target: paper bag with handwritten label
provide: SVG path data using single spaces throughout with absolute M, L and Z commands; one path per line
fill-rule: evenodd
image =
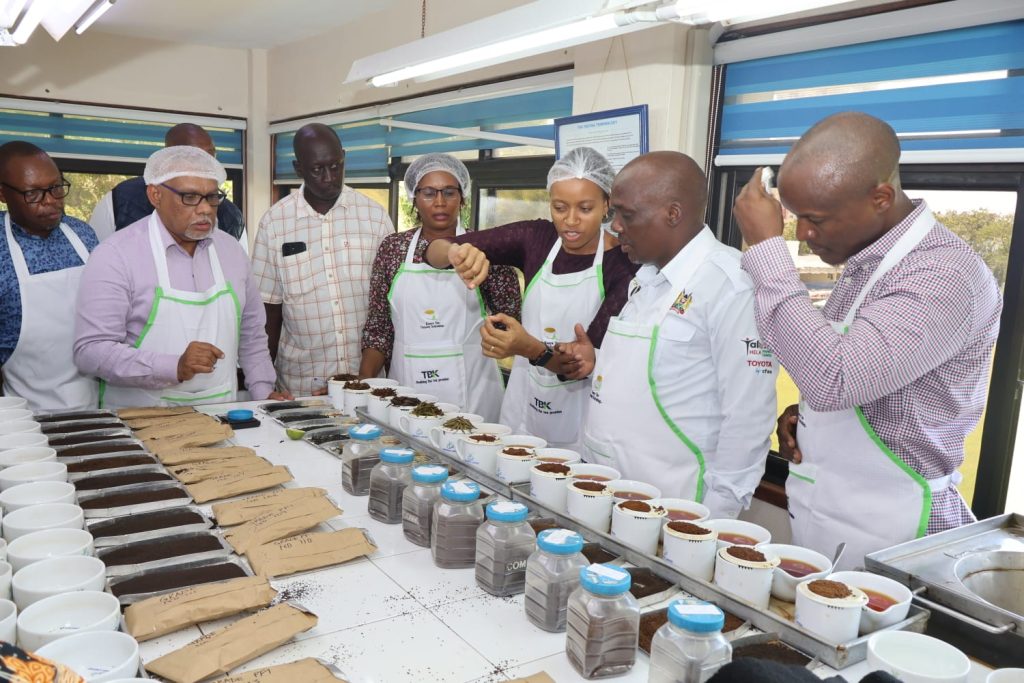
M 168 466 L 192 463 L 196 462 L 223 461 L 230 459 L 250 457 L 256 457 L 256 452 L 251 448 L 235 446 L 227 447 L 210 447 L 166 448 L 156 454 L 164 465 Z
M 339 671 L 333 666 L 313 658 L 307 658 L 294 662 L 250 671 L 232 676 L 216 679 L 216 683 L 345 683 Z
M 225 537 L 238 554 L 247 553 L 250 548 L 304 532 L 327 520 L 343 514 L 327 497 L 314 497 L 298 501 L 263 513 L 259 516 L 241 525 L 225 530 Z
M 309 533 L 291 537 L 251 548 L 246 555 L 255 573 L 270 577 L 276 577 L 333 565 L 375 552 L 377 548 L 364 528 L 347 528 L 338 531 Z
M 270 488 L 294 480 L 290 472 L 285 466 L 276 466 L 262 471 L 252 472 L 241 470 L 225 472 L 185 487 L 196 503 L 203 503 Z
M 168 469 L 174 477 L 184 484 L 191 484 L 222 475 L 237 472 L 252 474 L 274 468 L 273 464 L 261 457 L 243 457 L 183 464 L 179 465 L 169 466 Z
M 128 407 L 117 411 L 118 418 L 125 420 L 148 417 L 162 417 L 189 414 L 196 412 L 193 407 Z
M 326 496 L 326 490 L 314 487 L 302 487 L 300 488 L 287 488 L 246 497 L 236 501 L 214 504 L 211 508 L 219 526 L 224 527 L 245 523 L 267 512 L 298 501 L 298 500 Z

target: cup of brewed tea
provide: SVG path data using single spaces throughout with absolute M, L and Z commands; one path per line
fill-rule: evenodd
M 756 546 L 760 550 L 766 550 L 779 556 L 780 562 L 774 573 L 772 587 L 772 597 L 788 602 L 796 602 L 797 585 L 806 580 L 822 579 L 828 576 L 832 568 L 832 563 L 827 557 L 813 550 L 800 546 L 785 544 L 766 543 Z
M 609 485 L 617 501 L 628 500 L 648 501 L 660 498 L 662 492 L 656 487 L 643 481 L 624 479 L 612 480 Z
M 754 546 L 771 542 L 771 533 L 762 526 L 742 520 L 723 518 L 721 519 L 710 519 L 703 521 L 702 525 L 718 531 L 718 545 L 719 549 L 732 545 Z
M 691 500 L 680 498 L 666 498 L 662 497 L 660 501 L 662 505 L 667 511 L 667 521 L 679 521 L 702 522 L 710 517 L 710 510 L 705 506 L 700 503 Z
M 861 635 L 867 634 L 900 622 L 906 618 L 910 607 L 913 595 L 909 588 L 892 579 L 868 572 L 854 571 L 833 572 L 828 578 L 843 582 L 862 590 L 868 597 L 868 601 L 861 613 L 859 631 Z

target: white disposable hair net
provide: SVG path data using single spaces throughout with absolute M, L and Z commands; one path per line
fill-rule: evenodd
M 404 178 L 404 183 L 409 201 L 414 201 L 416 188 L 423 177 L 431 172 L 442 171 L 450 174 L 457 180 L 463 197 L 467 196 L 470 186 L 470 174 L 464 163 L 458 159 L 448 154 L 438 153 L 431 153 L 422 156 L 413 161 L 408 168 Z
M 194 177 L 215 180 L 219 186 L 226 181 L 226 172 L 223 166 L 211 155 L 199 148 L 190 146 L 171 146 L 162 149 L 152 154 L 147 161 L 143 175 L 146 185 L 157 185 L 178 177 Z
M 554 183 L 569 179 L 586 179 L 598 185 L 606 195 L 610 195 L 615 172 L 609 161 L 601 154 L 592 148 L 586 147 L 579 147 L 573 149 L 555 162 L 549 171 L 547 178 L 547 190 L 549 191 Z

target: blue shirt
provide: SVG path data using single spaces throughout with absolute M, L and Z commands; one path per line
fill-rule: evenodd
M 58 228 L 45 239 L 28 233 L 12 221 L 12 232 L 23 253 L 30 274 L 39 274 L 82 265 L 82 261 L 70 242 Z M 5 234 L 0 236 L 0 365 L 7 362 L 18 342 L 22 319 L 22 309 L 19 284 Z M 91 227 L 79 219 L 65 215 L 62 220 L 82 241 L 89 253 L 97 246 L 98 241 Z M 0 230 L 3 230 L 6 212 L 0 211 Z M 73 321 L 69 319 L 68 324 L 73 326 Z

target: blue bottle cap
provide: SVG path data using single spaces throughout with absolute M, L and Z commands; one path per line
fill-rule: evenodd
M 671 603 L 668 609 L 668 619 L 674 625 L 690 632 L 704 633 L 718 631 L 723 628 L 725 619 L 723 611 L 713 604 L 693 599 L 680 599 Z
M 529 510 L 524 504 L 516 502 L 499 500 L 489 503 L 486 507 L 486 515 L 487 519 L 504 522 L 521 522 L 526 520 Z
M 244 409 L 235 409 L 227 411 L 226 417 L 231 422 L 244 422 L 252 419 L 254 414 L 252 410 Z
M 610 564 L 595 564 L 580 568 L 581 585 L 587 590 L 598 595 L 618 595 L 627 592 L 631 585 L 631 576 L 627 571 L 616 565 Z
M 383 432 L 381 428 L 374 424 L 366 423 L 353 426 L 348 430 L 349 438 L 361 441 L 368 441 L 380 438 Z
M 391 447 L 380 450 L 380 460 L 383 462 L 397 464 L 408 464 L 413 461 L 415 454 L 412 449 L 404 448 Z
M 413 481 L 421 483 L 436 483 L 445 481 L 449 476 L 447 467 L 441 465 L 430 464 L 415 466 L 412 470 L 411 476 Z
M 449 481 L 442 485 L 441 490 L 442 497 L 449 500 L 457 502 L 469 502 L 477 500 L 480 494 L 479 486 L 475 482 L 461 481 L 457 481 L 453 482 Z
M 544 551 L 559 555 L 567 555 L 576 553 L 582 550 L 584 543 L 582 536 L 578 533 L 567 529 L 548 529 L 541 532 L 538 537 L 538 546 Z

